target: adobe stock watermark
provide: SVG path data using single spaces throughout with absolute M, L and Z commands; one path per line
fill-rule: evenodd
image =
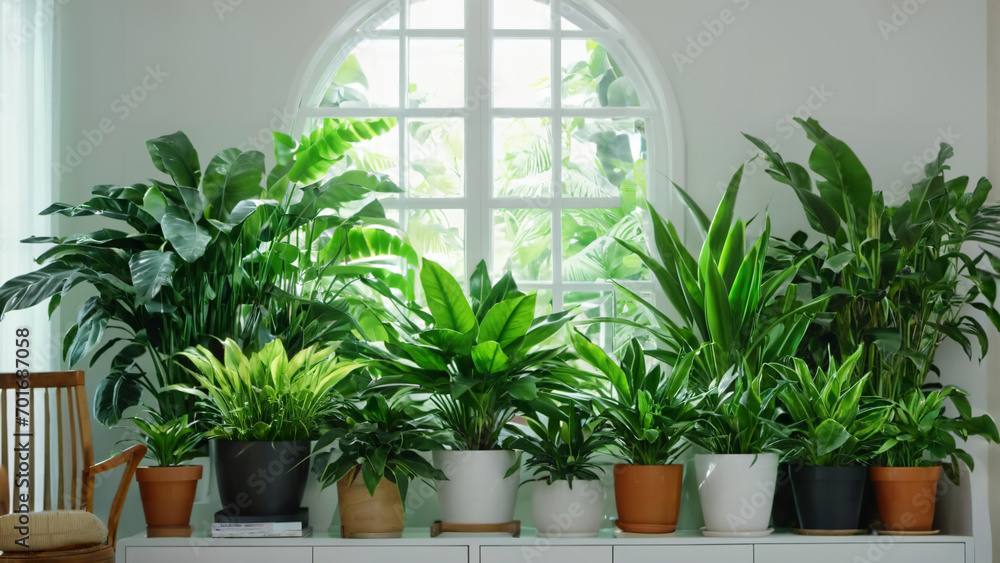
M 889 41 L 893 35 L 910 22 L 912 18 L 928 0 L 903 0 L 902 2 L 893 4 L 891 8 L 891 12 L 888 18 L 882 18 L 877 20 L 876 24 L 885 42 Z
M 98 121 L 94 128 L 86 128 L 81 131 L 82 138 L 75 145 L 65 145 L 64 150 L 64 157 L 52 164 L 57 175 L 61 176 L 71 172 L 81 165 L 84 159 L 91 154 L 110 135 L 117 129 L 116 121 L 110 117 L 104 117 Z M 152 92 L 156 90 L 170 75 L 158 65 L 146 65 L 144 75 L 134 87 L 112 100 L 109 109 L 117 118 L 118 123 L 126 120 Z
M 54 0 L 51 2 L 43 2 L 39 4 L 40 9 L 35 12 L 31 17 L 23 17 L 20 25 L 16 27 L 16 32 L 8 34 L 6 38 L 8 44 L 11 48 L 18 49 L 24 46 L 35 38 L 44 28 L 53 24 L 56 15 L 62 7 L 69 3 L 72 0 Z
M 760 137 L 773 151 L 778 152 L 781 145 L 777 136 L 786 141 L 792 139 L 801 129 L 793 119 L 797 118 L 807 120 L 811 118 L 835 96 L 835 92 L 828 90 L 826 84 L 810 86 L 804 102 L 789 112 L 777 119 L 773 128 L 776 134 L 765 137 Z M 762 153 L 755 147 L 751 146 L 746 149 L 747 160 L 744 164 L 744 177 L 750 176 L 759 170 L 767 167 L 766 159 L 758 158 Z M 717 181 L 716 188 L 719 193 L 724 193 L 728 186 L 729 180 L 738 169 L 740 165 L 734 165 L 730 167 L 729 178 Z
M 912 185 L 924 177 L 924 166 L 936 159 L 940 150 L 940 144 L 945 143 L 954 146 L 956 140 L 960 139 L 961 135 L 953 130 L 951 125 L 937 128 L 935 140 L 922 151 L 913 155 L 902 164 L 901 171 L 906 179 L 895 179 L 884 193 L 886 204 L 892 204 L 897 203 L 907 195 Z
M 685 48 L 680 51 L 672 52 L 672 58 L 679 72 L 683 73 L 686 67 L 692 64 L 723 35 L 727 27 L 735 23 L 740 12 L 746 11 L 750 4 L 750 0 L 731 0 L 735 9 L 726 8 L 720 11 L 717 17 L 702 20 L 703 29 L 693 35 L 687 36 Z

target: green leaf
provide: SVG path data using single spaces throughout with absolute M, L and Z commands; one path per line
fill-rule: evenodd
M 153 250 L 146 250 L 132 256 L 129 263 L 133 285 L 136 291 L 136 304 L 140 305 L 146 303 L 159 294 L 162 287 L 172 285 L 172 277 L 177 265 L 175 259 L 175 255 L 171 252 L 164 252 Z
M 625 403 L 632 403 L 633 391 L 630 387 L 625 373 L 607 354 L 603 349 L 594 344 L 577 330 L 573 330 L 571 335 L 572 345 L 581 358 L 607 376 L 611 383 Z
M 477 371 L 483 374 L 492 374 L 502 371 L 507 367 L 509 360 L 508 356 L 503 352 L 499 343 L 492 341 L 485 341 L 474 346 L 471 351 L 471 356 Z
M 177 254 L 187 262 L 192 262 L 203 256 L 211 237 L 208 231 L 202 227 L 191 222 L 177 206 L 172 206 L 167 209 L 162 222 L 163 235 L 171 244 Z
M 427 300 L 428 306 L 434 318 L 434 327 L 440 329 L 448 329 L 463 333 L 469 333 L 476 329 L 478 323 L 469 303 L 460 286 L 453 276 L 439 264 L 428 259 L 424 259 L 420 275 L 421 284 Z
M 838 274 L 849 264 L 856 258 L 856 254 L 851 251 L 845 251 L 828 258 L 824 263 L 822 267 L 836 274 Z
M 197 153 L 186 135 L 182 132 L 177 132 L 170 135 L 163 136 L 147 141 L 147 148 L 155 167 L 162 172 L 170 175 L 176 185 L 193 188 L 198 186 L 201 173 Z
M 811 169 L 828 181 L 830 186 L 842 195 L 854 209 L 847 214 L 855 214 L 866 219 L 873 191 L 871 178 L 859 159 L 847 145 L 824 130 L 815 119 L 804 120 L 795 118 L 816 145 L 810 156 L 809 163 Z M 824 196 L 828 203 L 832 203 L 829 198 Z
M 123 414 L 126 409 L 140 404 L 143 390 L 141 376 L 123 371 L 115 371 L 110 374 L 98 384 L 94 397 L 94 414 L 98 422 L 110 427 L 118 424 L 121 420 Z
M 817 452 L 819 456 L 824 456 L 838 449 L 850 439 L 851 435 L 840 423 L 832 419 L 826 419 L 817 426 L 815 433 Z
M 34 272 L 15 277 L 0 286 L 0 317 L 13 310 L 19 310 L 28 308 L 43 302 L 53 296 L 63 294 L 83 280 L 83 274 L 78 268 L 55 262 L 47 265 Z
M 536 296 L 532 294 L 508 299 L 497 304 L 486 313 L 480 328 L 479 341 L 497 341 L 501 347 L 505 347 L 513 341 L 525 336 L 534 319 Z
M 152 216 L 159 224 L 162 220 L 168 205 L 168 200 L 158 188 L 152 187 L 145 194 L 141 208 Z
M 218 153 L 207 165 L 200 189 L 213 210 L 213 217 L 220 220 L 226 220 L 237 204 L 246 199 L 259 198 L 263 192 L 261 185 L 265 167 L 263 154 L 258 151 L 241 152 L 239 149 L 231 148 Z

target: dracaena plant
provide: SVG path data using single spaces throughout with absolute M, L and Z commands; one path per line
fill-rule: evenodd
M 658 341 L 660 349 L 649 353 L 671 365 L 676 365 L 686 354 L 698 350 L 693 367 L 694 382 L 701 388 L 739 364 L 746 363 L 754 373 L 765 365 L 795 352 L 814 314 L 823 309 L 829 296 L 821 294 L 804 302 L 797 298 L 796 285 L 788 285 L 797 272 L 797 264 L 769 268 L 766 261 L 771 222 L 766 217 L 763 233 L 748 245 L 748 225 L 733 215 L 743 171 L 742 166 L 734 175 L 711 221 L 686 191 L 675 184 L 675 188 L 687 205 L 688 210 L 705 238 L 697 257 L 687 249 L 674 224 L 665 220 L 650 206 L 651 231 L 645 237 L 655 245 L 650 253 L 630 241 L 618 239 L 619 243 L 635 253 L 649 268 L 676 313 L 666 313 L 623 285 L 617 287 L 649 310 L 657 326 L 651 327 L 619 319 L 605 319 L 648 330 Z
M 601 467 L 596 456 L 607 451 L 615 442 L 607 419 L 601 415 L 591 399 L 580 397 L 558 399 L 549 396 L 538 398 L 523 415 L 526 428 L 512 424 L 510 438 L 504 442 L 505 449 L 522 451 L 524 468 L 534 471 L 534 480 L 544 480 L 548 485 L 563 479 L 572 488 L 574 480 L 600 480 Z
M 890 414 L 890 400 L 864 394 L 869 376 L 855 377 L 854 372 L 863 350 L 859 349 L 839 364 L 832 358 L 828 369 L 819 368 L 813 376 L 807 363 L 800 358 L 794 358 L 794 367 L 776 366 L 788 383 L 782 387 L 780 399 L 793 424 L 789 457 L 813 466 L 847 466 L 867 463 L 882 444 L 884 426 Z
M 608 385 L 601 389 L 595 401 L 602 415 L 608 418 L 613 429 L 617 454 L 632 465 L 660 465 L 674 462 L 688 447 L 685 438 L 698 418 L 698 397 L 689 389 L 689 377 L 694 356 L 688 355 L 668 374 L 659 363 L 647 369 L 645 354 L 638 339 L 632 339 L 623 352 L 620 364 L 616 363 L 605 351 L 575 330 L 572 335 L 572 343 L 580 357 L 606 377 Z
M 969 307 L 982 311 L 996 327 L 1000 327 L 1000 314 L 995 307 L 997 251 L 1000 246 L 1000 206 L 987 202 L 992 185 L 983 177 L 973 187 L 967 176 L 946 178 L 953 147 L 942 143 L 938 156 L 924 167 L 924 177 L 915 182 L 907 195 L 892 203 L 884 192 L 875 190 L 869 173 L 849 146 L 823 129 L 816 120 L 796 120 L 815 145 L 809 157 L 809 169 L 784 159 L 759 138 L 745 136 L 762 151 L 770 164 L 768 175 L 791 188 L 801 202 L 814 237 L 801 232 L 787 240 L 775 240 L 772 253 L 778 264 L 801 264 L 796 281 L 816 294 L 837 290 L 826 313 L 817 317 L 799 354 L 813 365 L 825 365 L 828 356 L 843 359 L 862 346 L 862 354 L 855 377 L 870 372 L 869 392 L 896 400 L 923 386 L 934 366 L 937 351 L 944 340 L 954 340 L 972 359 L 974 340 L 986 354 L 988 335 Z
M 775 453 L 782 457 L 787 451 L 789 428 L 780 422 L 783 412 L 778 401 L 778 396 L 785 383 L 776 379 L 769 365 L 756 372 L 752 371 L 748 363 L 740 362 L 731 367 L 722 375 L 711 380 L 699 399 L 697 423 L 690 433 L 689 441 L 713 454 L 748 454 Z M 688 353 L 687 358 L 698 355 L 700 351 Z
M 345 402 L 338 407 L 333 422 L 333 428 L 322 435 L 315 445 L 313 467 L 324 488 L 330 486 L 347 477 L 350 483 L 361 477 L 370 495 L 374 495 L 379 483 L 384 479 L 397 485 L 401 498 L 404 502 L 410 482 L 418 479 L 430 480 L 445 480 L 444 474 L 419 453 L 443 448 L 453 442 L 452 433 L 441 428 L 437 417 L 419 410 L 417 406 L 405 396 L 397 396 L 388 399 L 380 393 L 376 393 L 359 402 Z M 328 451 L 328 446 L 336 446 L 336 450 Z
M 458 448 L 472 450 L 500 449 L 500 433 L 518 410 L 538 397 L 541 392 L 575 382 L 578 373 L 566 362 L 571 356 L 564 347 L 545 345 L 571 319 L 571 311 L 535 317 L 536 295 L 520 293 L 509 271 L 493 285 L 484 262 L 479 263 L 469 280 L 470 296 L 466 296 L 456 279 L 437 262 L 425 258 L 419 276 L 429 312 L 422 312 L 416 321 L 399 315 L 386 333 L 391 336 L 383 345 L 353 343 L 357 355 L 369 359 L 369 367 L 381 375 L 380 382 L 386 386 L 411 386 L 429 394 L 436 412 L 456 434 Z
M 188 137 L 180 132 L 150 140 L 146 145 L 155 169 L 169 177 L 130 185 L 95 186 L 91 200 L 75 205 L 56 203 L 41 213 L 88 219 L 98 230 L 62 237 L 34 237 L 24 242 L 52 244 L 37 260 L 43 267 L 5 282 L 0 289 L 0 314 L 49 301 L 50 312 L 73 302 L 72 318 L 77 319 L 62 341 L 65 360 L 72 367 L 91 354 L 91 367 L 105 353 L 114 353 L 108 376 L 96 387 L 94 416 L 102 423 L 116 425 L 127 408 L 139 405 L 145 391 L 164 418 L 170 420 L 192 410 L 190 398 L 162 390 L 171 385 L 192 382 L 174 355 L 192 345 L 212 346 L 213 338 L 233 338 L 249 352 L 280 336 L 292 350 L 347 337 L 380 324 L 379 304 L 354 290 L 365 283 L 380 294 L 412 300 L 411 265 L 417 262 L 412 250 L 393 233 L 378 202 L 362 205 L 373 193 L 399 190 L 383 177 L 344 166 L 351 144 L 380 135 L 394 126 L 394 120 L 328 120 L 297 143 L 287 136 L 275 133 L 277 166 L 266 173 L 263 153 L 232 148 L 217 153 L 203 169 Z M 94 293 L 80 305 L 65 297 L 79 285 Z
M 166 420 L 159 412 L 147 406 L 143 412 L 127 419 L 135 425 L 128 430 L 135 437 L 121 442 L 136 442 L 146 445 L 149 455 L 157 466 L 162 467 L 178 466 L 206 454 L 202 449 L 204 434 L 198 427 L 197 421 L 185 414 L 171 420 Z
M 997 426 L 990 415 L 972 416 L 972 410 L 965 391 L 953 386 L 945 386 L 938 389 L 914 389 L 893 404 L 890 421 L 885 425 L 883 435 L 884 441 L 875 453 L 877 462 L 882 466 L 893 467 L 924 467 L 942 464 L 947 477 L 954 483 L 959 483 L 959 460 L 965 463 L 971 471 L 974 467 L 973 457 L 958 446 L 956 436 L 965 441 L 971 436 L 982 436 L 994 442 L 1000 442 Z M 957 416 L 945 416 L 945 402 L 949 398 L 957 410 Z
M 199 346 L 180 353 L 193 368 L 185 367 L 196 384 L 191 386 L 174 386 L 169 389 L 196 396 L 208 426 L 207 437 L 241 441 L 292 441 L 317 439 L 329 423 L 336 410 L 342 382 L 345 390 L 350 388 L 344 380 L 362 365 L 358 363 L 339 359 L 334 345 L 324 348 L 311 346 L 293 355 L 287 353 L 281 340 L 275 340 L 248 356 L 235 341 L 228 339 L 221 343 L 224 351 L 221 362 L 210 349 Z

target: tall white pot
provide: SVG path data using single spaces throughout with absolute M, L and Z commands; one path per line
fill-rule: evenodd
M 771 514 L 777 474 L 778 456 L 772 453 L 754 455 L 750 454 L 701 454 L 695 456 L 695 467 L 699 494 L 707 531 L 719 533 L 735 533 L 760 532 L 768 530 Z
M 519 470 L 509 477 L 503 478 L 506 472 L 516 459 L 516 452 L 497 450 L 484 451 L 433 451 L 434 466 L 444 473 L 449 480 L 436 482 L 443 523 L 458 524 L 495 524 L 509 522 L 513 520 L 519 482 Z
M 583 480 L 575 479 L 571 488 L 566 480 L 556 480 L 550 485 L 543 481 L 536 481 L 533 488 L 532 503 L 535 526 L 539 537 L 565 537 L 572 538 L 597 536 L 604 514 L 604 487 L 599 480 Z

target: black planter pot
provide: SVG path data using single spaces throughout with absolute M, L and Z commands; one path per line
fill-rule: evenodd
M 849 530 L 858 528 L 865 483 L 867 478 L 868 468 L 863 466 L 833 467 L 803 466 L 792 472 L 792 486 L 801 528 L 813 530 Z
M 310 441 L 276 442 L 251 442 L 214 440 L 211 442 L 216 454 L 216 477 L 223 508 L 222 512 L 231 517 L 250 516 L 293 515 L 298 513 L 309 476 L 307 458 L 310 452 Z

